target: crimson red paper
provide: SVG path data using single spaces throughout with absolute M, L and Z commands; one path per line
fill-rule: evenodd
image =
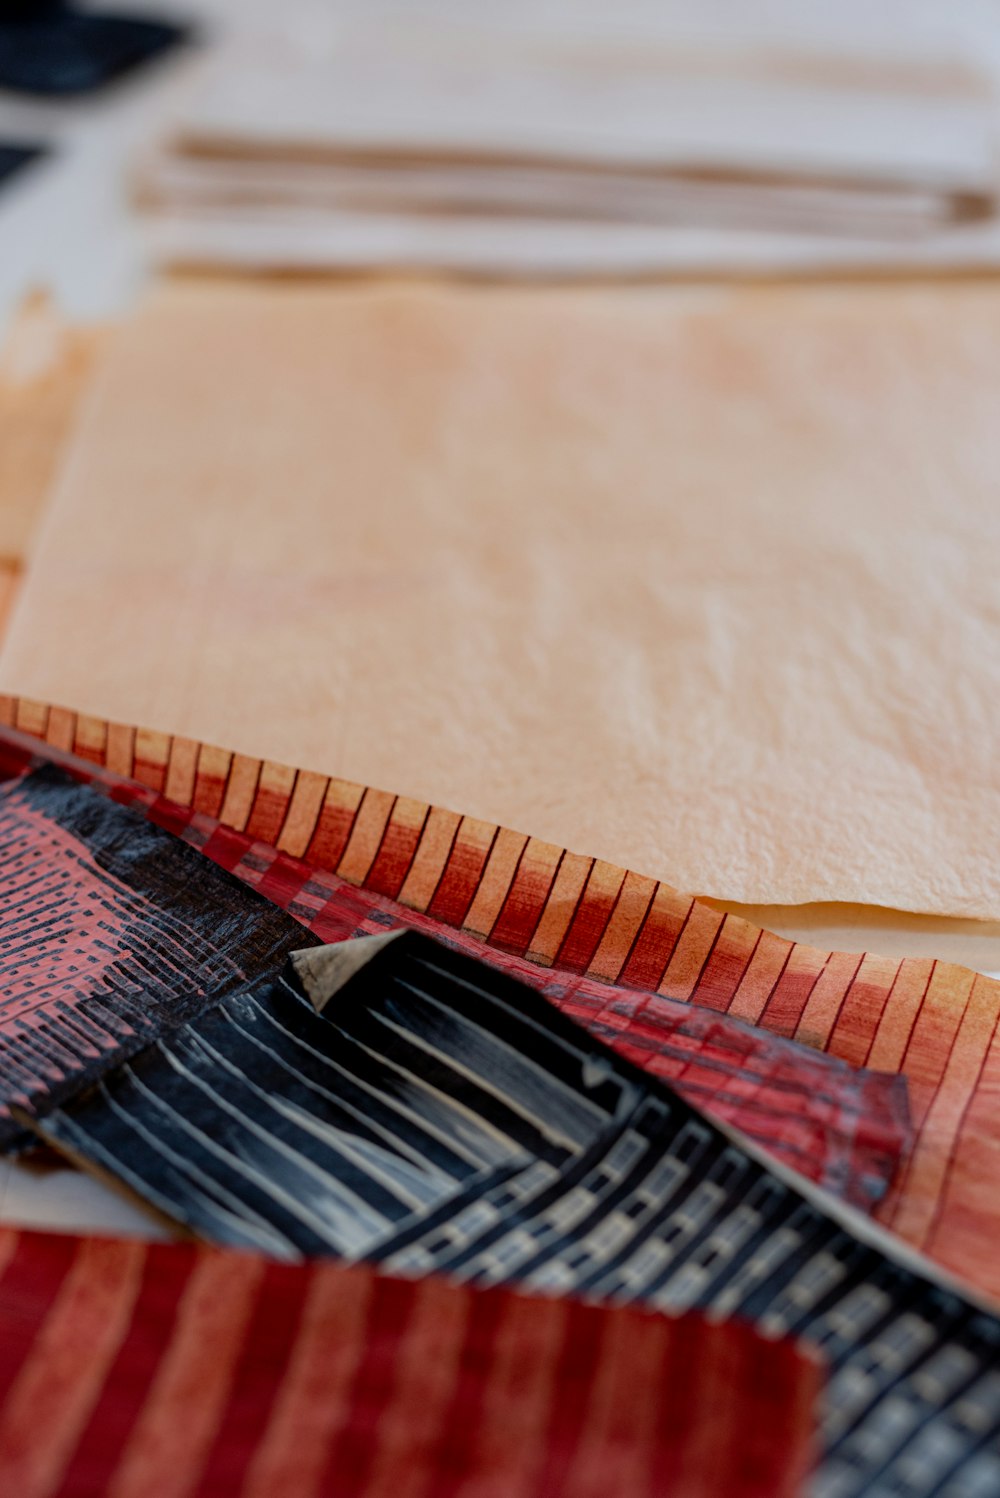
M 0 1491 L 15 1498 L 424 1498 L 644 1498 L 796 1498 L 808 1470 L 820 1366 L 789 1340 L 764 1340 L 750 1326 L 522 1296 L 503 1290 L 474 1291 L 435 1277 L 413 1282 L 334 1264 L 276 1265 L 256 1256 L 169 1245 L 29 1233 L 0 1229 Z

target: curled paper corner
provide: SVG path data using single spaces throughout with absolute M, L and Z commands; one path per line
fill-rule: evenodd
M 405 927 L 382 934 L 360 937 L 342 942 L 291 952 L 290 960 L 306 994 L 317 1011 L 321 1012 L 333 996 L 379 951 L 407 931 Z

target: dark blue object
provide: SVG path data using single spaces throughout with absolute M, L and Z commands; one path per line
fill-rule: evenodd
M 45 154 L 45 147 L 20 143 L 0 143 L 0 185 L 16 175 L 25 167 Z
M 0 0 L 0 88 L 44 96 L 66 96 L 91 92 L 144 63 L 185 38 L 188 29 L 173 23 L 124 15 L 83 12 L 56 0 Z

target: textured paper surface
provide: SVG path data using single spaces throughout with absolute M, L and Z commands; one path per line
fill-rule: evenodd
M 203 1494 L 216 1498 L 343 1498 L 488 1498 L 586 1498 L 611 1490 L 622 1498 L 648 1498 L 682 1490 L 686 1498 L 798 1498 L 810 1463 L 819 1366 L 793 1341 L 765 1339 L 748 1326 L 521 1295 L 504 1290 L 478 1291 L 437 1279 L 414 1282 L 337 1264 L 277 1265 L 256 1256 L 107 1239 L 13 1232 L 0 1230 L 0 1486 L 21 1498 Z
M 22 565 L 96 359 L 103 328 L 67 322 L 47 299 L 38 295 L 22 303 L 0 347 L 0 566 Z
M 29 297 L 19 308 L 0 348 L 0 634 L 4 628 L 19 588 L 24 564 L 54 476 L 57 470 L 94 363 L 101 336 L 99 328 L 68 324 L 44 296 Z
M 402 289 L 303 290 L 168 288 L 116 337 L 53 503 L 1 666 L 3 689 L 414 796 L 722 898 L 775 902 L 846 899 L 938 913 L 1000 916 L 1000 647 L 997 642 L 1000 292 L 976 285 L 939 288 L 519 293 Z

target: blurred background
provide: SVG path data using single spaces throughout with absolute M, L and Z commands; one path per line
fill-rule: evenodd
M 213 0 L 106 7 L 8 0 L 0 14 L 0 316 L 33 284 L 45 284 L 73 315 L 104 315 L 125 303 L 154 265 L 287 272 L 405 267 L 507 277 L 758 275 L 994 267 L 1000 257 L 997 154 L 1000 29 L 990 0 L 853 0 L 834 6 L 794 3 L 593 3 L 589 0 L 491 6 L 447 1 Z

